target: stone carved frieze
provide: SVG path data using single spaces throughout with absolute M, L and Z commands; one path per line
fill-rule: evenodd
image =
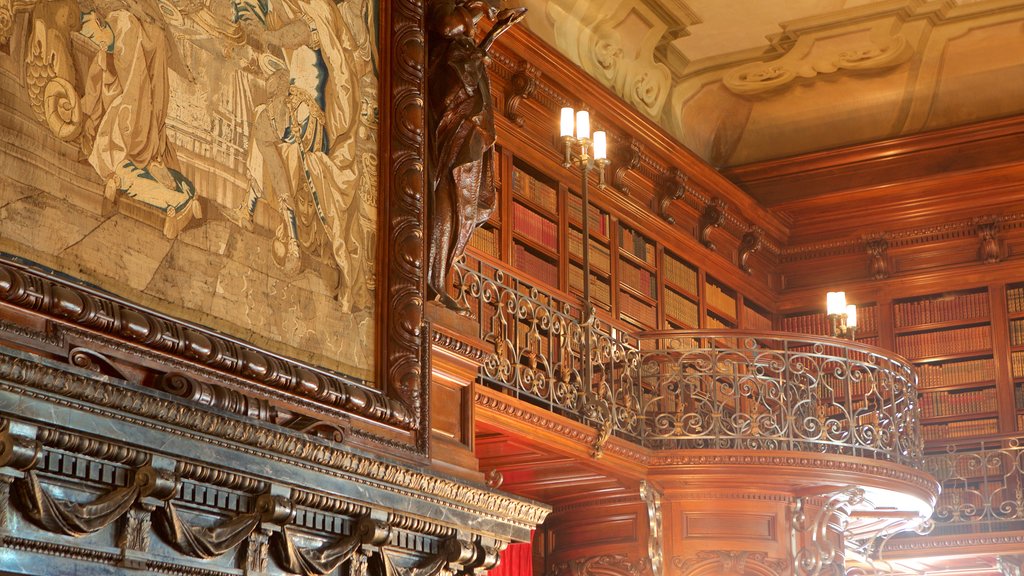
M 439 573 L 470 573 L 495 566 L 506 541 L 382 509 L 376 510 L 280 485 L 241 480 L 236 474 L 206 475 L 206 479 L 228 486 L 258 488 L 261 492 L 248 494 L 251 505 L 243 505 L 233 514 L 211 505 L 206 493 L 221 486 L 207 483 L 206 490 L 179 490 L 184 470 L 197 477 L 197 472 L 163 456 L 151 455 L 151 463 L 136 468 L 125 486 L 64 476 L 61 467 L 44 471 L 36 466 L 51 449 L 37 440 L 45 429 L 13 422 L 0 435 L 0 478 L 12 489 L 0 492 L 1 521 L 0 526 L 0 548 L 5 547 L 5 529 L 11 521 L 30 521 L 43 529 L 41 534 L 26 534 L 17 547 L 51 555 L 56 544 L 47 540 L 45 533 L 71 538 L 59 546 L 63 557 L 96 560 L 89 551 L 91 535 L 118 524 L 116 543 L 121 548 L 124 565 L 141 569 L 175 566 L 190 559 L 215 559 L 243 546 L 237 559 L 210 565 L 227 567 L 236 560 L 248 573 L 327 575 L 348 562 L 350 574 L 407 574 L 411 576 L 435 576 Z M 158 537 L 181 555 L 176 560 L 162 553 L 159 559 L 149 554 L 151 534 Z M 316 520 L 310 517 L 320 514 L 335 518 L 341 512 L 353 528 L 349 535 L 343 534 L 337 520 Z M 82 460 L 67 470 L 86 467 L 89 456 L 77 455 Z M 307 547 L 310 537 L 326 543 L 320 547 Z M 89 501 L 74 493 L 101 494 Z M 61 485 L 59 495 L 52 493 L 54 485 Z M 295 530 L 302 533 L 301 542 L 295 538 Z M 89 446 L 82 441 L 65 445 Z

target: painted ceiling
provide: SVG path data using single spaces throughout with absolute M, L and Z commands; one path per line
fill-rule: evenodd
M 527 27 L 715 167 L 730 167 L 974 123 L 1024 113 L 1024 0 L 515 0 L 505 3 L 528 6 Z

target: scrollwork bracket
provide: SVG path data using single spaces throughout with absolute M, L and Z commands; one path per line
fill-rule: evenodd
M 521 128 L 524 124 L 524 118 L 518 111 L 524 101 L 532 97 L 541 74 L 540 70 L 525 60 L 520 63 L 519 67 L 511 77 L 510 94 L 505 106 L 505 116 Z
M 673 167 L 660 176 L 655 190 L 657 206 L 657 213 L 665 220 L 671 224 L 675 223 L 674 218 L 668 214 L 668 208 L 672 201 L 679 200 L 684 197 L 686 190 L 686 183 L 689 177 L 678 168 Z
M 699 239 L 701 243 L 711 251 L 715 251 L 716 247 L 715 243 L 711 241 L 710 236 L 712 231 L 722 225 L 724 221 L 726 213 L 726 204 L 721 198 L 713 198 L 705 207 L 699 221 Z

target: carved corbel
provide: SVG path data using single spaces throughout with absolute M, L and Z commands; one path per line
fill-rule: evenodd
M 640 495 L 646 506 L 647 511 L 649 532 L 648 543 L 648 555 L 651 571 L 654 576 L 662 576 L 664 572 L 662 535 L 662 519 L 661 494 L 654 486 L 645 481 L 640 482 Z
M 873 279 L 878 280 L 888 278 L 890 272 L 887 259 L 888 242 L 885 234 L 875 234 L 865 238 L 865 245 L 867 253 L 869 257 L 869 274 Z
M 271 405 L 269 401 L 250 397 L 237 391 L 213 384 L 198 381 L 186 375 L 172 372 L 163 374 L 156 379 L 155 388 L 193 402 L 264 422 L 280 423 L 281 415 L 275 407 Z
M 541 74 L 539 69 L 526 61 L 522 61 L 518 69 L 511 77 L 510 95 L 506 102 L 505 111 L 506 117 L 520 127 L 524 126 L 524 119 L 519 112 L 519 108 L 524 100 L 531 98 L 536 88 L 537 82 Z
M 721 198 L 713 198 L 705 207 L 698 224 L 699 230 L 699 239 L 702 244 L 710 250 L 715 251 L 717 246 L 710 239 L 710 235 L 713 229 L 721 226 L 724 221 L 725 217 L 726 204 Z
M 749 274 L 753 272 L 752 271 L 749 260 L 752 255 L 760 249 L 763 241 L 763 231 L 755 225 L 742 236 L 738 252 L 738 262 L 740 269 Z
M 674 218 L 669 215 L 667 211 L 672 201 L 679 200 L 684 197 L 686 190 L 687 175 L 677 168 L 671 168 L 660 177 L 655 190 L 655 194 L 657 205 L 657 213 L 664 219 L 671 224 L 675 223 Z
M 807 514 L 805 498 L 799 496 L 791 506 L 791 545 L 792 573 L 797 576 L 820 576 L 824 574 L 841 573 L 844 557 L 844 549 L 835 545 L 834 532 L 842 533 L 846 530 L 853 509 L 866 502 L 864 489 L 854 486 L 850 486 L 824 495 L 825 503 L 813 516 Z M 798 549 L 799 532 L 806 536 L 802 540 L 808 544 Z
M 385 523 L 371 516 L 365 516 L 359 520 L 355 530 L 350 535 L 341 537 L 336 540 L 318 548 L 301 548 L 295 545 L 289 526 L 284 526 L 280 532 L 273 535 L 271 540 L 274 553 L 281 567 L 289 572 L 306 576 L 320 576 L 334 572 L 342 564 L 353 559 L 361 545 L 381 545 L 387 542 L 390 534 L 390 527 Z M 361 559 L 357 559 L 357 564 L 361 564 Z
M 993 215 L 989 217 L 976 218 L 973 222 L 979 242 L 978 254 L 978 258 L 980 262 L 988 264 L 996 263 L 1002 260 L 1001 248 L 998 236 L 999 232 L 999 219 Z
M 612 186 L 624 194 L 628 195 L 629 193 L 624 181 L 625 177 L 627 171 L 634 171 L 640 169 L 641 155 L 641 142 L 635 138 L 631 138 L 627 146 L 614 146 L 611 151 L 611 165 L 615 167 L 612 178 Z
M 11 494 L 11 488 L 16 479 L 23 477 L 23 472 L 34 467 L 42 451 L 42 444 L 36 439 L 38 430 L 34 426 L 13 422 L 7 422 L 0 434 L 0 544 L 9 529 L 10 523 L 9 514 L 12 507 Z

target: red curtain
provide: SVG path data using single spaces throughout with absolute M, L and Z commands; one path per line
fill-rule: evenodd
M 532 539 L 533 535 L 531 531 L 531 543 L 514 543 L 509 545 L 501 554 L 501 559 L 499 565 L 488 572 L 488 576 L 532 576 Z

